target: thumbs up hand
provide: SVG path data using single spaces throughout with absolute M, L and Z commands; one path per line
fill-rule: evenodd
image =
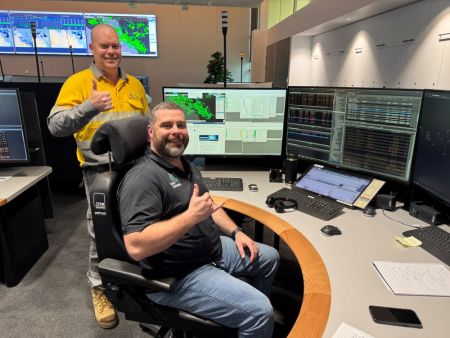
M 98 91 L 97 88 L 97 82 L 94 78 L 92 81 L 92 90 L 90 99 L 92 103 L 96 110 L 100 112 L 107 111 L 111 109 L 112 109 L 112 99 L 110 94 L 106 91 Z

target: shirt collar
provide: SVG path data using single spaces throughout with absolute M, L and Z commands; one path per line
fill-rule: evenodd
M 95 63 L 94 62 L 90 65 L 90 69 L 94 75 L 97 80 L 101 79 L 100 78 L 100 77 L 104 77 L 103 73 L 99 70 Z M 123 81 L 127 81 L 128 79 L 128 77 L 126 73 L 119 67 L 118 72 L 119 70 L 119 78 L 123 80 Z
M 145 153 L 145 157 L 146 156 L 155 162 L 162 166 L 171 171 L 175 170 L 180 171 L 180 169 L 176 167 L 172 164 L 158 155 L 149 148 L 147 148 Z M 191 171 L 190 162 L 188 161 L 183 157 L 181 157 L 181 160 L 185 169 L 186 171 L 187 169 L 186 175 L 190 175 Z

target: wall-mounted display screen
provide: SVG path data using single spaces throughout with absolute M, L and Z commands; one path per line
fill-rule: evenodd
M 286 93 L 286 89 L 244 88 L 240 89 L 234 88 L 197 88 L 163 87 L 164 100 L 176 103 L 187 112 L 187 126 L 190 137 L 190 141 L 184 155 L 207 156 L 211 157 L 234 156 L 240 157 L 253 156 L 281 156 L 283 151 L 283 145 Z
M 31 26 L 35 22 L 36 30 L 36 46 L 39 54 L 70 54 L 72 47 L 72 53 L 76 55 L 86 55 L 90 54 L 89 46 L 91 30 L 96 25 L 102 23 L 109 24 L 115 28 L 119 36 L 124 56 L 144 56 L 157 57 L 157 49 L 156 15 L 137 15 L 89 13 L 41 12 L 9 11 L 0 11 L 0 53 L 34 54 L 34 43 Z
M 386 89 L 314 87 L 289 87 L 288 103 L 287 146 L 287 152 L 296 152 L 299 157 L 340 167 L 385 177 L 404 182 L 408 182 L 410 178 L 413 153 L 423 91 L 415 90 Z
M 38 53 L 43 54 L 66 54 L 70 53 L 69 46 L 72 45 L 74 54 L 87 54 L 86 35 L 84 28 L 84 19 L 81 13 L 76 14 L 62 13 L 43 13 L 21 12 L 9 12 L 9 19 L 13 40 L 14 47 L 17 54 L 27 54 L 34 53 L 34 42 L 32 37 L 31 22 L 36 22 L 36 42 Z
M 141 15 L 109 14 L 104 14 L 84 13 L 87 40 L 89 45 L 90 41 L 91 31 L 94 26 L 101 23 L 108 24 L 114 27 L 118 33 L 122 48 L 122 55 L 137 56 L 157 56 L 156 18 L 156 15 Z

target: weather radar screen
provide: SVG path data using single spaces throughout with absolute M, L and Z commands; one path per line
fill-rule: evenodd
M 212 113 L 216 111 L 216 99 L 223 102 L 225 98 L 225 94 L 218 94 L 214 95 L 205 93 L 201 93 L 201 97 L 193 99 L 186 96 L 182 94 L 180 95 L 169 96 L 167 101 L 173 102 L 177 104 L 185 110 L 188 116 L 186 117 L 190 120 L 208 120 L 211 122 L 216 120 L 216 113 Z
M 122 49 L 122 55 L 131 56 L 150 56 L 157 57 L 156 17 L 155 15 L 135 15 L 113 14 L 105 14 L 85 13 L 85 19 L 86 31 L 88 42 L 89 43 L 92 28 L 99 24 L 108 24 L 115 28 L 119 36 Z

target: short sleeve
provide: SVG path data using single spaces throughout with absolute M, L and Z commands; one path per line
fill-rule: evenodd
M 162 219 L 162 198 L 161 193 L 156 183 L 146 175 L 142 175 L 141 170 L 136 170 L 130 169 L 134 172 L 129 172 L 122 181 L 119 187 L 117 195 L 121 222 L 123 234 L 141 231 L 148 226 Z

